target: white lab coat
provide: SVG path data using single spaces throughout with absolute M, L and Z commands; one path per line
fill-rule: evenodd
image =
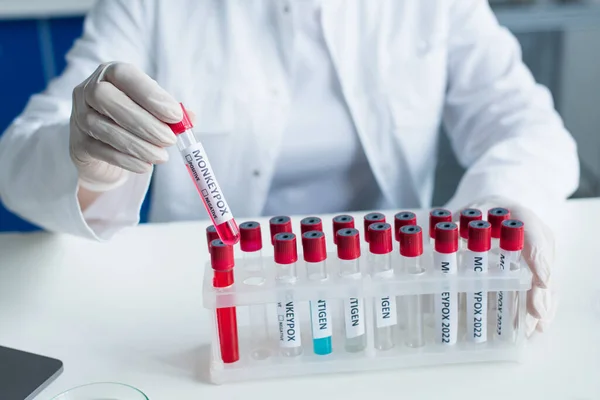
M 388 203 L 400 207 L 429 207 L 432 198 L 438 127 L 443 120 L 460 163 L 468 169 L 448 207 L 455 209 L 479 198 L 494 195 L 505 196 L 526 205 L 565 198 L 576 189 L 579 171 L 575 144 L 554 109 L 549 91 L 537 85 L 522 62 L 517 40 L 498 24 L 485 0 L 323 0 L 321 26 L 355 126 L 375 177 Z M 196 113 L 197 133 L 201 136 L 232 211 L 239 216 L 259 215 L 265 203 L 290 105 L 288 66 L 294 43 L 288 0 L 101 0 L 87 18 L 83 36 L 69 53 L 67 70 L 42 93 L 34 96 L 0 141 L 0 195 L 7 208 L 47 229 L 90 237 L 108 238 L 119 229 L 138 222 L 140 206 L 150 182 L 150 174 L 133 176 L 122 188 L 106 193 L 82 215 L 76 199 L 77 172 L 69 157 L 69 121 L 72 89 L 91 74 L 100 63 L 116 60 L 136 64 L 157 80 L 159 84 Z M 206 214 L 175 148 L 169 149 L 171 161 L 154 169 L 151 217 L 154 221 L 198 219 Z

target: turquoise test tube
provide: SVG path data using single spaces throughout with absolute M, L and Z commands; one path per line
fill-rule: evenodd
M 320 355 L 326 355 L 332 353 L 332 337 L 331 320 L 329 316 L 329 311 L 327 302 L 324 300 L 310 301 L 311 327 L 313 334 L 313 349 L 315 354 Z

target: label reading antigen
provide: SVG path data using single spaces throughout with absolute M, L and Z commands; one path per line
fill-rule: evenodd
M 296 317 L 295 308 L 295 303 L 291 300 L 282 301 L 277 303 L 277 308 L 279 331 L 279 342 L 281 347 L 289 348 L 301 346 L 301 341 L 298 322 Z
M 387 327 L 396 325 L 397 321 L 396 300 L 394 296 L 384 296 L 386 297 L 377 298 L 375 299 L 376 309 L 376 324 L 377 328 Z
M 310 304 L 311 315 L 312 329 L 313 339 L 319 339 L 333 336 L 332 335 L 332 331 L 331 320 L 330 316 L 327 302 L 324 300 L 319 300 L 315 301 L 311 301 Z
M 362 298 L 350 298 L 344 300 L 345 320 L 345 328 L 347 338 L 353 338 L 361 336 L 365 334 L 364 307 L 364 302 Z
M 183 150 L 182 154 L 191 177 L 192 177 L 199 193 L 202 197 L 206 205 L 207 210 L 217 226 L 234 218 L 218 184 L 215 178 L 214 173 L 201 143 L 197 143 Z
M 454 345 L 457 340 L 458 317 L 457 294 L 449 291 L 446 291 L 435 295 L 436 334 L 436 342 L 446 345 Z M 457 257 L 456 253 L 447 254 L 434 252 L 434 268 L 439 271 L 445 274 L 455 274 L 457 271 Z

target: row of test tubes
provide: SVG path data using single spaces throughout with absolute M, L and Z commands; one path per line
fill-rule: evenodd
M 510 212 L 502 207 L 488 210 L 488 221 L 483 221 L 481 211 L 474 209 L 461 210 L 459 226 L 452 222 L 452 213 L 443 209 L 432 210 L 429 217 L 429 240 L 433 248 L 433 268 L 444 274 L 456 274 L 460 265 L 475 273 L 487 273 L 489 252 L 497 256 L 499 270 L 506 271 L 518 268 L 523 241 L 524 226 L 521 221 L 509 219 Z M 382 352 L 395 346 L 395 329 L 399 322 L 398 315 L 402 316 L 405 333 L 405 346 L 420 347 L 425 344 L 424 331 L 427 308 L 432 308 L 435 339 L 438 344 L 451 346 L 457 344 L 459 304 L 466 310 L 467 338 L 474 343 L 484 343 L 487 339 L 488 293 L 481 291 L 474 293 L 457 293 L 450 290 L 433 295 L 400 296 L 398 302 L 395 296 L 382 294 L 373 300 L 374 347 Z M 418 275 L 423 273 L 423 233 L 413 212 L 403 211 L 394 215 L 394 227 L 387 223 L 383 213 L 370 213 L 364 216 L 364 239 L 368 246 L 368 263 L 373 279 L 384 280 L 393 278 L 395 269 L 392 264 L 393 236 L 398 244 L 402 272 Z M 298 248 L 290 217 L 278 216 L 270 219 L 270 236 L 274 251 L 276 284 L 290 289 L 297 281 Z M 351 280 L 363 278 L 359 260 L 361 256 L 361 239 L 353 218 L 348 215 L 338 215 L 332 221 L 341 278 Z M 308 280 L 321 281 L 328 279 L 326 241 L 321 218 L 308 216 L 301 221 L 301 243 Z M 298 307 L 291 290 L 283 290 L 276 304 L 279 353 L 286 357 L 296 357 L 303 354 Z M 344 349 L 348 352 L 361 352 L 367 345 L 365 298 L 350 297 L 343 300 Z M 318 356 L 332 353 L 332 337 L 331 302 L 327 299 L 314 299 L 309 302 L 313 352 Z M 218 240 L 214 228 L 208 227 L 207 235 L 215 277 L 213 281 L 215 287 L 233 286 L 233 248 Z M 240 224 L 240 245 L 243 255 L 243 269 L 260 272 L 263 268 L 261 227 L 258 222 L 250 221 Z M 239 360 L 235 307 L 216 309 L 222 360 L 227 363 Z M 500 338 L 508 336 L 511 317 L 508 305 L 512 293 L 496 292 L 496 335 Z M 251 331 L 257 343 L 269 336 L 266 305 L 250 306 Z M 269 350 L 258 345 L 251 355 L 258 360 L 269 357 Z M 224 272 L 227 278 L 216 278 Z

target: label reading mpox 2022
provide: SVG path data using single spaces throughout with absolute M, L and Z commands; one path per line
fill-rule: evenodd
M 202 197 L 206 205 L 207 210 L 217 226 L 234 218 L 218 184 L 215 178 L 214 173 L 201 143 L 197 143 L 185 149 L 182 153 L 186 163 L 190 175 L 193 179 L 199 193 Z

